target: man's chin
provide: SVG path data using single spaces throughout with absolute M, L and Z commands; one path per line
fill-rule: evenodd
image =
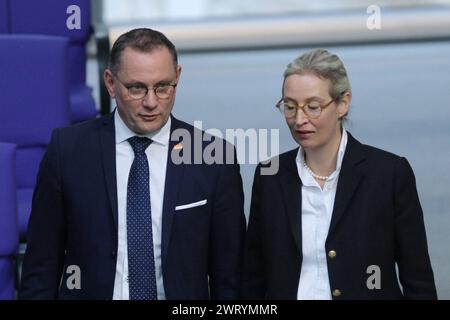
M 160 118 L 154 121 L 144 121 L 146 122 L 141 121 L 141 122 L 137 124 L 135 132 L 139 134 L 145 134 L 152 133 L 161 129 L 163 126 L 164 125 Z
M 162 127 L 158 126 L 150 126 L 146 125 L 148 126 L 140 126 L 137 128 L 136 128 L 135 132 L 139 134 L 143 135 L 147 134 L 152 133 L 159 130 Z

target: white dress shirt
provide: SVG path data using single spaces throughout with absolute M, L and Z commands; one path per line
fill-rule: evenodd
M 299 176 L 302 182 L 302 207 L 301 211 L 302 239 L 302 265 L 297 295 L 297 299 L 302 300 L 331 300 L 331 293 L 327 265 L 327 258 L 325 250 L 325 244 L 328 233 L 331 220 L 339 175 L 347 143 L 347 132 L 343 128 L 342 136 L 337 157 L 336 169 L 325 182 L 323 189 L 303 165 L 303 154 L 301 146 L 297 155 L 296 162 Z
M 138 134 L 130 130 L 123 121 L 116 109 L 115 114 L 116 164 L 117 187 L 118 209 L 118 242 L 117 259 L 113 298 L 115 300 L 129 300 L 127 231 L 126 217 L 127 199 L 127 190 L 129 173 L 134 157 L 134 153 L 132 148 L 127 139 Z M 155 267 L 158 300 L 165 299 L 161 264 L 162 214 L 163 200 L 166 172 L 168 149 L 170 134 L 171 119 L 170 116 L 167 122 L 159 131 L 144 135 L 153 141 L 145 151 L 149 164 L 151 209 Z

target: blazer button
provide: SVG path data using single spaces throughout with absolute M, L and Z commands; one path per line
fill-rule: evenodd
M 338 297 L 342 295 L 342 292 L 338 289 L 334 289 L 332 293 L 332 294 L 334 297 Z
M 116 257 L 116 251 L 111 251 L 111 257 L 114 258 Z
M 332 250 L 331 249 L 328 253 L 328 257 L 331 259 L 334 259 L 335 258 L 337 254 L 336 251 Z

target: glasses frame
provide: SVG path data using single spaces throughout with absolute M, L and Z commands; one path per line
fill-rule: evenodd
M 319 118 L 324 108 L 325 109 L 326 108 L 334 102 L 343 95 L 346 91 L 342 91 L 336 98 L 333 98 L 327 103 L 319 105 L 320 111 L 318 115 L 313 117 L 307 114 L 304 109 L 311 101 L 309 101 L 301 105 L 301 104 L 292 101 L 292 104 L 296 106 L 296 111 L 294 115 L 289 117 L 285 115 L 285 114 L 281 109 L 281 104 L 283 103 L 284 99 L 285 98 L 282 98 L 277 102 L 276 107 L 280 112 L 283 115 L 287 118 L 292 118 L 296 116 L 299 109 L 303 110 L 302 111 L 308 119 L 315 119 Z
M 116 78 L 121 85 L 127 89 L 127 94 L 130 99 L 135 100 L 141 100 L 145 98 L 150 90 L 153 90 L 154 93 L 157 98 L 163 100 L 169 99 L 174 92 L 174 91 L 166 97 L 160 97 L 157 90 L 161 88 L 167 87 L 171 87 L 176 88 L 178 83 L 170 84 L 165 85 L 161 86 L 150 87 L 146 87 L 146 92 L 144 96 L 140 98 L 136 98 L 131 96 L 130 91 L 131 86 L 126 85 L 119 79 L 117 75 L 113 74 L 112 74 L 114 78 Z

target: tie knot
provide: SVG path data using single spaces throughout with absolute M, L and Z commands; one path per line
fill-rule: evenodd
M 134 136 L 128 139 L 128 140 L 133 149 L 134 153 L 136 154 L 140 154 L 144 153 L 147 148 L 152 142 L 152 140 L 148 138 L 144 137 Z

